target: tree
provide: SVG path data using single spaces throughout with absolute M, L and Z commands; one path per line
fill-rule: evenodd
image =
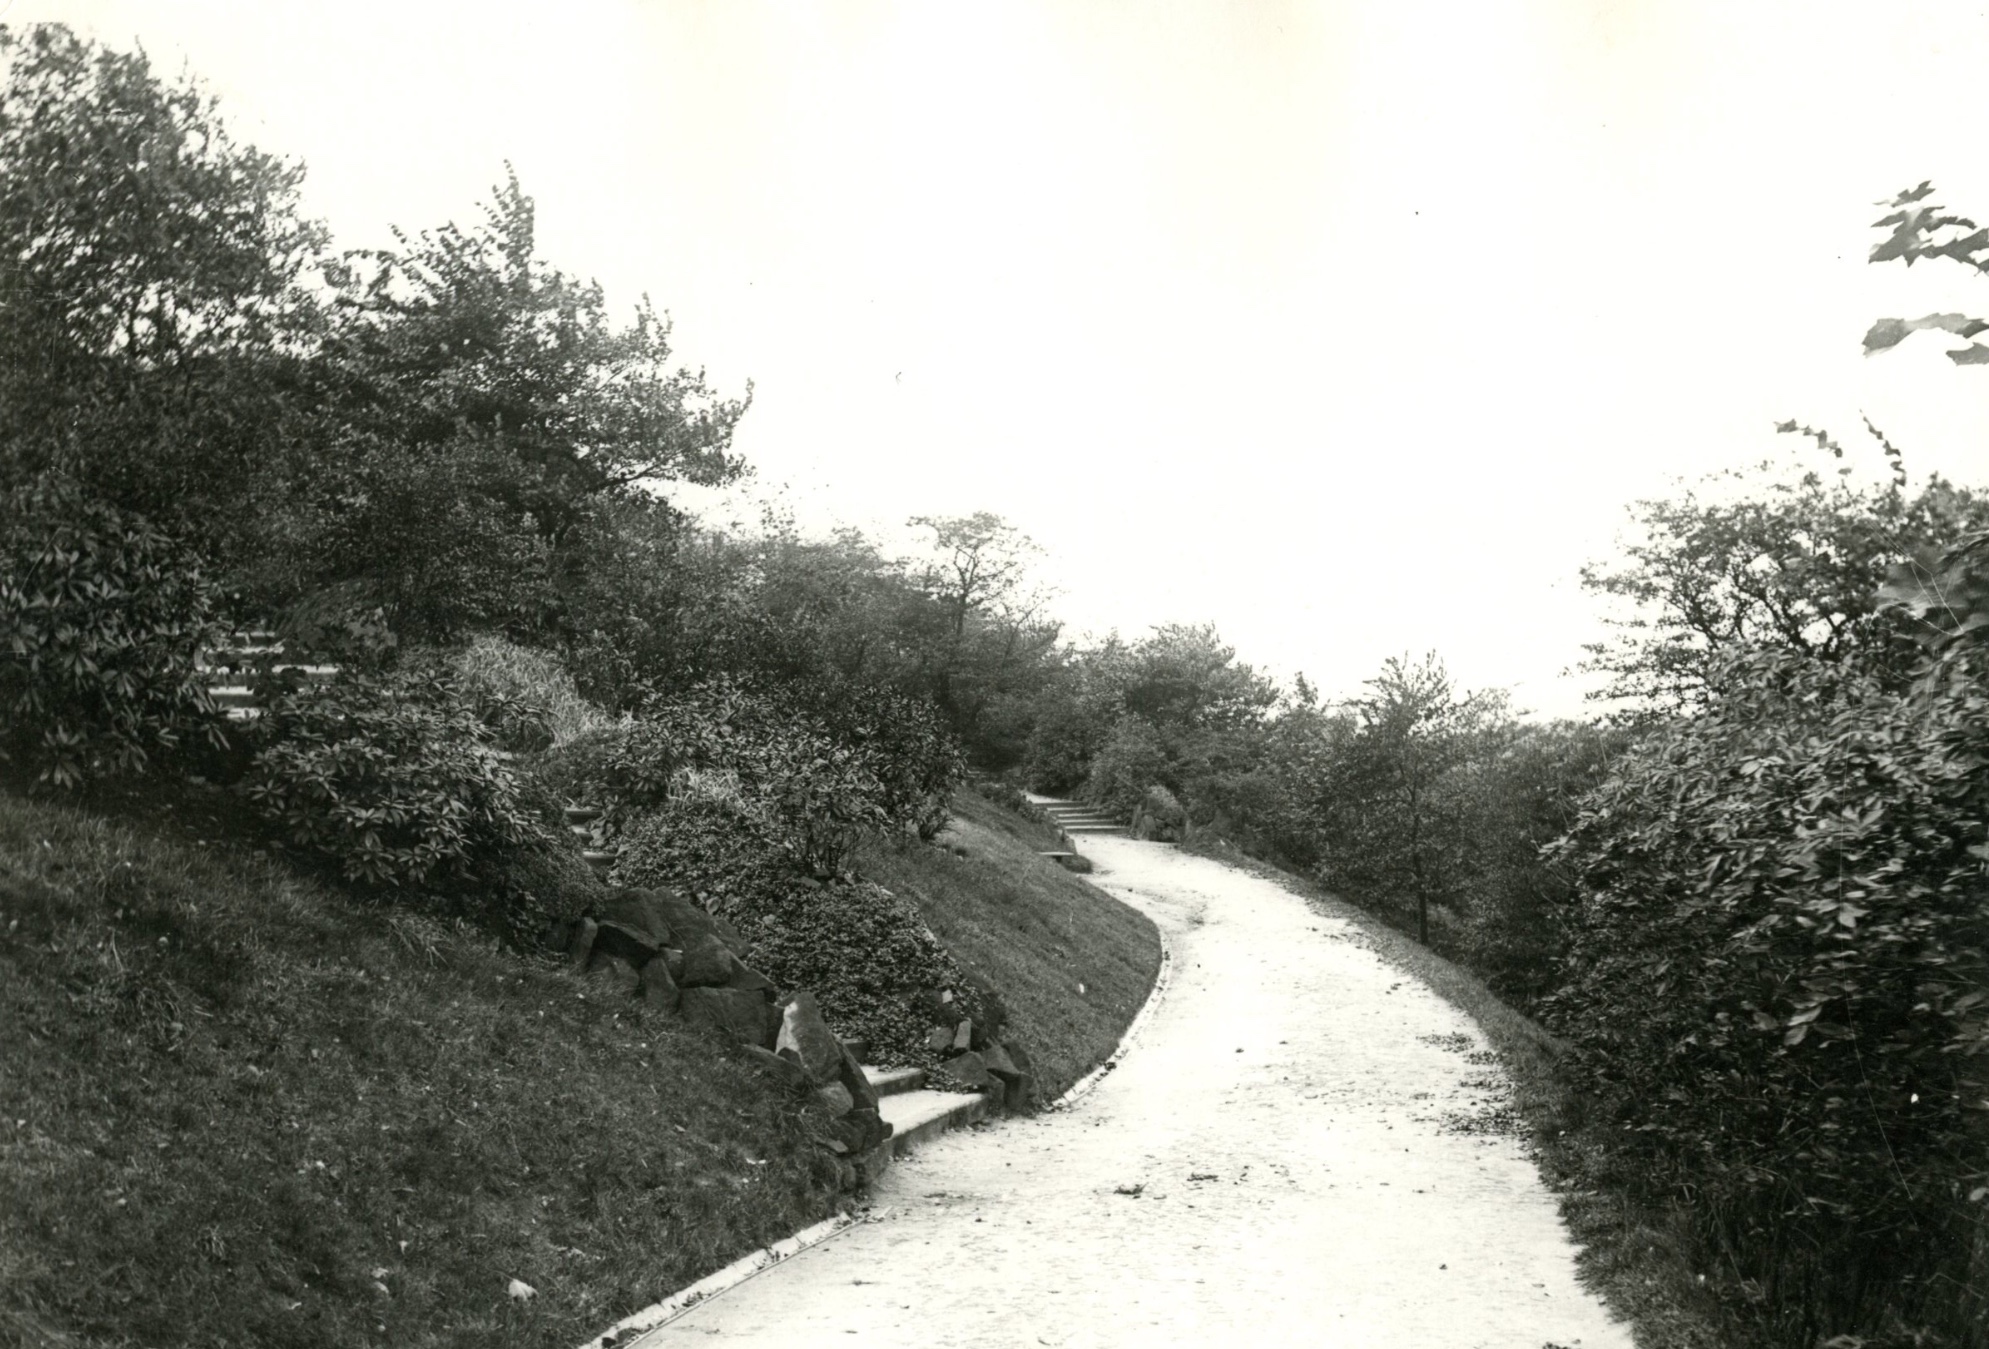
M 83 481 L 96 495 L 222 554 L 230 553 L 243 500 L 265 476 L 287 424 L 300 363 L 319 320 L 303 282 L 320 255 L 324 233 L 298 213 L 302 168 L 233 141 L 218 119 L 216 101 L 189 80 L 170 86 L 156 78 L 145 56 L 100 49 L 58 24 L 0 31 L 0 440 L 0 472 L 16 483 L 54 466 Z
M 1738 499 L 1703 498 L 1690 490 L 1676 499 L 1639 502 L 1632 512 L 1642 533 L 1625 548 L 1626 561 L 1613 565 L 1590 564 L 1581 571 L 1585 588 L 1628 602 L 1631 612 L 1613 619 L 1615 641 L 1590 645 L 1588 666 L 1614 676 L 1600 696 L 1675 707 L 1701 698 L 1710 666 L 1726 651 L 1768 645 L 1832 662 L 1856 652 L 1885 653 L 1884 661 L 1903 671 L 1912 661 L 1900 624 L 1883 612 L 1879 596 L 1890 570 L 1922 550 L 1989 524 L 1989 500 L 1936 477 L 1910 495 L 1896 453 L 1888 446 L 1895 470 L 1882 484 L 1858 485 L 1844 468 L 1830 481 L 1811 469 L 1790 480 L 1774 478 L 1765 464 L 1757 474 L 1732 472 L 1712 481 L 1753 489 Z M 1787 423 L 1780 429 L 1811 435 L 1842 460 L 1845 451 L 1826 435 Z
M 981 512 L 962 517 L 916 517 L 907 523 L 932 533 L 923 556 L 907 561 L 905 574 L 931 607 L 927 614 L 905 613 L 911 636 L 918 647 L 924 685 L 976 758 L 992 767 L 1015 761 L 1023 752 L 1020 727 L 1008 727 L 1005 734 L 991 735 L 993 714 L 1001 702 L 1023 697 L 1042 685 L 1060 628 L 1045 612 L 1046 595 L 1030 583 L 1030 570 L 1041 549 L 1023 533 L 996 514 Z
M 626 326 L 611 322 L 601 289 L 550 267 L 536 256 L 535 207 L 513 174 L 497 187 L 473 228 L 451 224 L 412 237 L 396 232 L 399 248 L 349 254 L 337 271 L 339 320 L 326 350 L 339 373 L 339 416 L 417 454 L 447 445 L 467 432 L 496 438 L 516 461 L 517 471 L 492 486 L 493 496 L 555 543 L 576 525 L 589 500 L 675 480 L 719 485 L 742 471 L 729 442 L 751 398 L 725 399 L 711 389 L 702 373 L 674 366 L 669 323 L 645 299 Z
M 1406 897 L 1414 903 L 1418 940 L 1428 944 L 1430 907 L 1450 902 L 1462 892 L 1463 859 L 1473 845 L 1461 829 L 1462 813 L 1451 775 L 1479 749 L 1481 737 L 1504 721 L 1504 694 L 1459 692 L 1435 652 L 1417 663 L 1390 657 L 1377 677 L 1367 681 L 1368 695 L 1350 701 L 1359 729 L 1329 770 L 1330 779 L 1323 793 L 1323 879 L 1384 903 Z
M 1873 225 L 1891 232 L 1873 248 L 1868 258 L 1872 263 L 1899 261 L 1910 267 L 1917 261 L 1929 258 L 1946 259 L 1981 274 L 1989 274 L 1989 231 L 1978 227 L 1971 219 L 1948 213 L 1930 199 L 1935 188 L 1925 180 L 1916 187 L 1899 192 L 1886 206 L 1889 212 Z M 1895 347 L 1915 331 L 1943 331 L 1963 340 L 1962 346 L 1948 350 L 1949 359 L 1958 365 L 1989 364 L 1989 346 L 1970 340 L 1989 329 L 1989 322 L 1959 313 L 1936 313 L 1916 319 L 1881 318 L 1865 333 L 1864 350 L 1869 355 Z

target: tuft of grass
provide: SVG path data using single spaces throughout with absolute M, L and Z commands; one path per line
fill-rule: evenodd
M 1626 1163 L 1609 1130 L 1594 1120 L 1556 1067 L 1566 1045 L 1531 1019 L 1506 1004 L 1476 975 L 1422 946 L 1375 915 L 1336 898 L 1308 880 L 1249 857 L 1232 846 L 1218 845 L 1197 850 L 1284 887 L 1325 915 L 1351 923 L 1367 945 L 1388 962 L 1422 981 L 1473 1019 L 1485 1035 L 1513 1084 L 1511 1106 L 1577 1245 L 1579 1273 L 1616 1314 L 1630 1322 L 1638 1344 L 1648 1349 L 1722 1349 L 1735 1342 L 1735 1330 L 1690 1258 L 1694 1245 L 1685 1215 L 1653 1210 L 1630 1199 L 1622 1170 Z
M 560 747 L 592 731 L 606 729 L 618 723 L 611 715 L 582 696 L 570 674 L 553 654 L 521 646 L 495 635 L 481 633 L 453 657 L 452 663 L 460 676 L 472 684 L 543 709 L 549 716 L 553 747 Z
M 808 1139 L 814 1111 L 733 1052 L 652 1014 L 608 981 L 580 979 L 552 962 L 523 960 L 472 928 L 364 904 L 223 838 L 202 844 L 82 810 L 0 793 L 0 1073 L 0 1345 L 567 1346 L 722 1265 L 824 1217 L 839 1204 L 837 1165 Z M 506 1296 L 512 1278 L 538 1290 L 529 1303 Z
M 914 902 L 934 931 L 963 966 L 997 990 L 1009 1013 L 1007 1037 L 1022 1045 L 1034 1059 L 1038 1101 L 1051 1101 L 1111 1053 L 1151 989 L 1159 968 L 1161 941 L 1150 919 L 1038 855 L 1059 846 L 1055 829 L 964 791 L 955 797 L 953 819 L 933 843 L 873 844 L 859 860 L 862 874 Z

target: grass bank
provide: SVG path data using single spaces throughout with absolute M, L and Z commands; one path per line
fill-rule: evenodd
M 11 1345 L 572 1346 L 661 1295 L 831 1212 L 837 1198 L 833 1167 L 807 1139 L 804 1108 L 731 1052 L 547 961 L 525 960 L 470 930 L 359 904 L 242 848 L 170 837 L 67 807 L 0 796 L 0 1025 L 0 1289 L 0 1343 Z M 513 1278 L 537 1290 L 529 1302 L 506 1295 Z
M 225 802 L 193 788 L 140 818 L 0 794 L 0 1054 L 0 1346 L 568 1346 L 735 1259 L 823 1218 L 841 1204 L 834 1165 L 807 1137 L 813 1109 L 727 1048 L 654 1013 L 607 981 L 576 977 L 557 960 L 522 957 L 472 929 L 358 901 L 231 836 Z M 943 845 L 872 849 L 871 874 L 916 900 L 937 933 L 1009 1006 L 1013 1036 L 1033 1053 L 1046 1100 L 1109 1053 L 1152 982 L 1159 942 L 1147 920 L 1037 856 L 1039 827 L 967 794 Z M 507 1295 L 514 1278 L 536 1290 L 528 1302 Z
M 1556 1068 L 1561 1043 L 1537 1023 L 1501 1001 L 1476 975 L 1429 950 L 1379 917 L 1336 898 L 1308 880 L 1249 857 L 1232 846 L 1217 844 L 1195 850 L 1280 884 L 1322 912 L 1350 922 L 1382 958 L 1419 979 L 1475 1020 L 1514 1084 L 1512 1106 L 1578 1248 L 1580 1274 L 1616 1314 L 1629 1321 L 1643 1349 L 1724 1349 L 1731 1341 L 1721 1309 L 1690 1260 L 1691 1242 L 1681 1221 L 1630 1202 L 1618 1180 L 1623 1163 L 1607 1129 L 1593 1119 Z
M 1159 934 L 1148 918 L 1038 854 L 1058 846 L 1056 832 L 968 791 L 956 796 L 952 822 L 933 844 L 873 845 L 860 859 L 863 875 L 914 901 L 934 931 L 962 964 L 999 991 L 1011 1018 L 1007 1037 L 1023 1045 L 1035 1062 L 1038 1101 L 1051 1101 L 1109 1055 L 1146 998 L 1158 971 L 1161 951 Z

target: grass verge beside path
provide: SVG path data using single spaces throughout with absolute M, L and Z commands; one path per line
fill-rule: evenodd
M 1555 1069 L 1561 1042 L 1532 1020 L 1503 1002 L 1478 977 L 1422 946 L 1375 915 L 1336 898 L 1309 881 L 1220 845 L 1195 850 L 1283 886 L 1326 914 L 1350 922 L 1384 960 L 1419 979 L 1478 1023 L 1513 1083 L 1512 1105 L 1579 1250 L 1578 1268 L 1615 1314 L 1628 1320 L 1644 1349 L 1722 1349 L 1730 1342 L 1720 1310 L 1683 1253 L 1689 1247 L 1681 1231 L 1666 1215 L 1650 1213 L 1624 1199 L 1610 1180 L 1620 1163 L 1607 1131 L 1588 1119 L 1582 1103 Z
M 1111 1053 L 1148 995 L 1160 966 L 1161 943 L 1151 920 L 1038 854 L 1058 846 L 1056 831 L 963 790 L 955 799 L 953 820 L 934 844 L 874 845 L 861 858 L 862 874 L 916 903 L 931 927 L 963 965 L 998 990 L 1009 1013 L 1008 1035 L 1033 1056 L 1039 1103 L 1053 1100 Z
M 241 848 L 179 841 L 76 809 L 0 794 L 0 1118 L 0 1346 L 572 1346 L 656 1298 L 827 1215 L 837 1203 L 832 1163 L 806 1140 L 803 1108 L 732 1053 L 549 961 L 526 961 L 469 930 L 359 903 Z M 538 1290 L 529 1303 L 506 1296 L 512 1278 Z

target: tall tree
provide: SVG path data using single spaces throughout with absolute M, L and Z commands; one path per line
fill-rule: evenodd
M 1060 626 L 1046 614 L 1046 595 L 1031 583 L 1031 568 L 1041 549 L 1021 531 L 996 514 L 981 512 L 962 517 L 916 517 L 908 523 L 931 532 L 924 554 L 907 562 L 907 573 L 930 606 L 919 640 L 925 685 L 975 756 L 985 763 L 1018 759 L 1026 730 L 1017 725 L 1001 735 L 991 724 L 998 705 L 1034 690 L 1047 675 Z
M 234 141 L 219 120 L 215 99 L 191 81 L 163 83 L 142 54 L 101 49 L 58 24 L 0 30 L 0 439 L 0 468 L 16 481 L 53 466 L 84 480 L 96 495 L 145 514 L 224 553 L 245 496 L 263 477 L 288 420 L 288 397 L 319 318 L 303 282 L 322 251 L 324 234 L 297 209 L 302 168 Z
M 1481 737 L 1504 721 L 1505 703 L 1503 693 L 1458 691 L 1439 657 L 1432 653 L 1419 662 L 1392 657 L 1366 686 L 1369 693 L 1350 701 L 1359 729 L 1328 768 L 1332 781 L 1322 793 L 1323 875 L 1332 883 L 1386 902 L 1406 895 L 1414 904 L 1419 942 L 1428 943 L 1431 907 L 1453 899 L 1465 875 L 1460 860 L 1470 848 L 1453 773 L 1475 753 L 1482 752 Z

